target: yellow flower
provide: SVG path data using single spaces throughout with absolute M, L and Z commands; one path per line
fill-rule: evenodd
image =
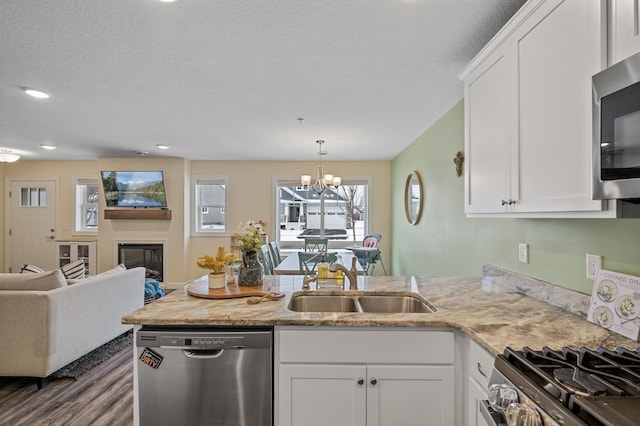
M 221 273 L 224 271 L 224 267 L 234 261 L 238 257 L 232 253 L 226 253 L 224 247 L 220 246 L 215 257 L 208 255 L 204 255 L 199 257 L 197 261 L 197 265 L 202 268 L 211 270 L 214 273 Z

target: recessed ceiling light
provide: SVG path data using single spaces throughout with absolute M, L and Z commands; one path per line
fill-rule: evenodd
M 159 0 L 159 1 L 167 3 L 175 2 L 177 0 Z
M 42 91 L 27 87 L 23 87 L 22 90 L 27 94 L 35 98 L 40 99 L 46 99 L 50 97 L 50 95 Z
M 44 149 L 48 150 L 52 150 L 56 149 L 56 146 L 48 144 L 41 144 L 41 147 Z
M 171 147 L 165 144 L 156 144 L 157 148 L 164 150 L 167 150 Z

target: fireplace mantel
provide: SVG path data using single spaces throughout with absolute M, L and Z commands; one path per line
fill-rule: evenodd
M 151 220 L 171 220 L 171 210 L 167 209 L 157 209 L 159 208 L 147 209 L 104 209 L 104 219 L 136 220 L 140 219 Z

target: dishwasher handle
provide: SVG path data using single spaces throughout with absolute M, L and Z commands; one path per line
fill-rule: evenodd
M 224 353 L 225 349 L 209 350 L 203 350 L 183 349 L 182 351 L 185 357 L 193 359 L 215 359 L 220 357 Z

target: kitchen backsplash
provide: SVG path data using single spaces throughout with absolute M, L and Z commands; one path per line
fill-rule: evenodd
M 483 288 L 489 291 L 492 284 L 498 284 L 515 290 L 519 292 L 546 302 L 553 305 L 575 314 L 586 319 L 590 302 L 590 296 L 543 281 L 506 270 L 490 264 L 484 264 L 482 270 L 482 278 Z

